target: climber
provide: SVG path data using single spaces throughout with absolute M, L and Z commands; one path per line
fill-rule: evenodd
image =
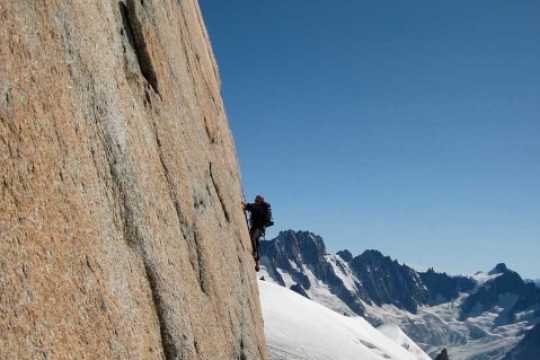
M 250 213 L 249 230 L 252 248 L 252 254 L 256 264 L 255 269 L 259 272 L 259 250 L 260 238 L 265 236 L 265 229 L 270 226 L 274 225 L 272 218 L 272 214 L 271 205 L 265 201 L 263 196 L 257 195 L 254 203 L 250 203 L 242 202 L 242 207 L 244 211 L 249 211 Z

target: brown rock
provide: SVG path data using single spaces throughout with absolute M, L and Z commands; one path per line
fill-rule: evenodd
M 239 205 L 242 195 L 238 165 L 234 145 L 222 103 L 218 71 L 196 0 L 154 0 L 96 1 L 50 0 L 42 1 L 1 1 L 0 11 L 0 359 L 267 359 L 257 288 L 244 216 Z

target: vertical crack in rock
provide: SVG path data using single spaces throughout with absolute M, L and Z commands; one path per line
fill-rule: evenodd
M 236 333 L 234 335 L 236 339 L 233 343 L 233 345 L 231 359 L 238 360 L 248 360 L 248 356 L 246 354 L 244 339 L 242 334 Z M 231 329 L 234 329 L 238 327 L 233 323 L 232 318 L 233 316 L 229 310 L 230 324 Z M 239 329 L 238 330 L 240 333 L 243 332 Z
M 164 155 L 162 149 L 161 142 L 156 124 L 153 124 L 154 130 L 154 134 L 158 152 L 160 163 L 163 169 L 166 180 L 167 178 L 167 183 L 169 190 L 169 194 L 170 198 L 176 201 L 175 206 L 179 219 L 181 219 L 180 214 L 179 207 L 176 207 L 176 203 L 177 203 L 175 194 L 172 185 L 171 175 L 168 167 L 165 161 Z
M 126 46 L 129 46 L 133 53 L 135 57 L 137 57 L 135 40 L 129 19 L 128 10 L 126 6 L 123 2 L 119 2 L 119 6 L 120 12 L 122 19 L 122 26 L 121 35 L 126 36 L 128 45 L 123 41 L 122 46 L 125 64 L 126 77 L 130 80 L 135 76 L 140 75 L 132 68 L 131 64 L 133 63 L 128 55 L 128 50 Z M 139 69 L 140 71 L 140 65 L 138 65 Z M 139 62 L 137 58 L 137 63 Z
M 207 290 L 205 285 L 206 271 L 205 259 L 200 249 L 201 249 L 198 238 L 197 233 L 193 231 L 192 238 L 193 241 L 187 241 L 190 249 L 190 260 L 195 273 L 197 274 L 199 284 L 202 292 L 207 294 Z M 173 188 L 170 172 L 165 160 L 161 145 L 161 143 L 158 130 L 154 123 L 155 140 L 158 148 L 159 157 L 167 182 L 169 189 L 169 196 L 173 202 L 180 226 L 182 230 L 183 217 L 181 211 L 180 204 Z M 202 202 L 195 201 L 194 207 L 198 207 Z M 188 239 L 184 233 L 185 238 Z
M 162 346 L 165 353 L 165 358 L 168 360 L 173 360 L 178 358 L 178 350 L 176 346 L 172 335 L 167 325 L 166 316 L 166 310 L 165 303 L 160 294 L 159 282 L 157 272 L 148 261 L 146 256 L 144 256 L 144 264 L 146 275 L 150 285 L 153 301 L 155 305 L 159 323 L 161 336 Z
M 212 183 L 215 189 L 219 199 L 225 217 L 228 223 L 229 222 L 230 224 L 230 218 L 228 210 L 226 208 L 224 200 L 221 192 L 215 180 L 212 169 L 212 163 L 210 163 L 209 166 L 209 172 Z
M 211 144 L 215 144 L 215 137 L 213 136 L 211 131 L 208 125 L 208 122 L 206 117 L 205 115 L 204 120 L 205 128 L 207 136 Z
M 185 241 L 188 248 L 188 257 L 193 270 L 196 275 L 201 287 L 201 291 L 205 292 L 202 282 L 203 276 L 200 267 L 203 263 L 199 248 L 198 249 L 197 237 L 194 230 L 188 230 L 183 220 L 183 217 L 179 200 L 175 198 L 173 202 L 176 213 L 179 220 L 180 231 L 182 232 Z
M 113 192 L 120 210 L 122 225 L 123 236 L 128 246 L 135 250 L 140 256 L 145 270 L 145 274 L 150 287 L 153 302 L 159 324 L 162 346 L 165 355 L 165 359 L 170 360 L 177 359 L 179 352 L 167 320 L 167 310 L 166 303 L 162 296 L 162 287 L 160 286 L 159 273 L 152 264 L 151 258 L 144 246 L 144 237 L 140 234 L 137 216 L 137 212 L 135 206 L 137 202 L 136 198 L 137 194 L 136 189 L 130 188 L 130 184 L 135 184 L 136 181 L 126 165 L 127 161 L 125 157 L 114 145 L 113 137 L 107 130 L 103 129 L 104 138 L 103 143 L 113 183 Z
M 206 274 L 206 269 L 205 260 L 200 250 L 199 249 L 199 244 L 197 235 L 194 231 L 193 235 L 195 248 L 197 259 L 197 271 L 198 280 L 201 290 L 204 294 L 207 294 L 206 287 L 206 280 L 205 282 Z
M 167 314 L 166 303 L 161 295 L 162 289 L 159 284 L 159 273 L 151 263 L 151 257 L 143 246 L 144 240 L 139 233 L 133 209 L 125 194 L 125 190 L 120 190 L 123 204 L 122 208 L 123 213 L 124 235 L 126 242 L 140 253 L 144 267 L 146 276 L 150 287 L 152 298 L 158 320 L 160 331 L 162 346 L 166 360 L 178 359 L 178 351 L 167 320 Z M 123 189 L 122 181 L 117 178 L 116 182 L 119 189 Z
M 126 4 L 120 3 L 120 8 L 123 19 L 124 26 L 129 42 L 133 48 L 142 74 L 156 93 L 159 94 L 159 89 L 157 76 L 153 66 L 147 43 L 144 36 L 144 31 L 142 22 L 137 13 L 137 7 L 134 0 L 127 0 Z
M 238 357 L 238 360 L 248 360 L 248 359 L 245 353 L 245 347 L 243 338 L 241 338 L 240 341 L 240 353 Z
M 195 273 L 197 274 L 199 283 L 202 291 L 206 293 L 204 282 L 204 260 L 199 247 L 196 233 L 194 231 L 192 235 L 189 239 L 185 232 L 184 227 L 185 220 L 182 214 L 181 205 L 173 187 L 172 177 L 165 160 L 161 146 L 161 142 L 157 128 L 154 123 L 154 130 L 155 140 L 157 145 L 160 162 L 164 172 L 165 178 L 166 178 L 169 191 L 169 196 L 173 203 L 176 214 L 178 219 L 179 227 L 183 234 L 189 249 L 189 256 L 190 262 Z M 195 202 L 194 206 L 197 207 L 199 203 Z

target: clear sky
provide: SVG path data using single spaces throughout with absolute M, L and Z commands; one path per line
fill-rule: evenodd
M 540 1 L 536 0 L 294 0 L 228 0 L 199 0 L 222 78 L 222 94 L 237 150 L 246 197 L 250 201 L 260 192 L 272 204 L 276 226 L 267 230 L 267 240 L 275 237 L 280 230 L 309 230 L 323 237 L 330 254 L 346 248 L 356 255 L 373 248 L 401 262 L 424 271 L 428 266 L 453 275 L 489 271 L 500 261 L 526 278 L 540 278 Z

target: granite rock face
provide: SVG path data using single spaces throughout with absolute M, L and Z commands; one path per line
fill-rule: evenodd
M 239 205 L 242 198 L 239 170 L 234 145 L 220 94 L 220 79 L 198 5 L 195 0 L 147 0 L 95 1 L 51 0 L 43 1 L 0 1 L 0 359 L 267 359 L 259 300 L 245 219 Z

